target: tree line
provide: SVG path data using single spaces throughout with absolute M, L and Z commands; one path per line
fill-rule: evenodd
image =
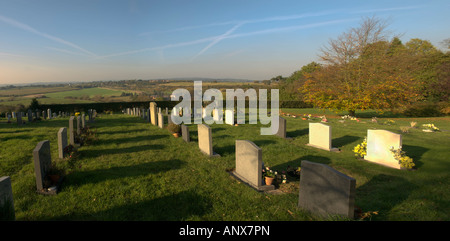
M 441 115 L 450 113 L 449 97 L 450 93 L 450 51 L 443 52 L 426 40 L 415 38 L 403 43 L 398 35 L 394 35 L 388 29 L 387 21 L 374 17 L 363 19 L 359 26 L 351 29 L 328 42 L 320 51 L 318 57 L 322 63 L 312 62 L 304 66 L 287 78 L 276 77 L 280 84 L 281 99 L 300 100 L 319 108 L 347 111 L 353 116 L 357 110 L 373 109 L 382 112 L 387 110 L 401 112 L 412 115 Z M 450 38 L 441 42 L 450 50 Z

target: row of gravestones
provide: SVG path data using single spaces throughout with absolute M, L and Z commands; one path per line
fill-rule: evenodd
M 354 218 L 354 207 L 356 180 L 337 171 L 327 165 L 306 161 L 301 162 L 302 171 L 300 181 L 299 197 L 298 206 L 315 213 L 322 215 L 326 215 L 330 214 L 344 216 L 350 218 Z M 275 189 L 273 185 L 265 185 L 262 176 L 262 149 L 249 140 L 236 140 L 235 169 L 231 174 L 238 179 L 259 191 L 267 191 Z M 198 124 L 198 143 L 200 151 L 209 156 L 214 157 L 221 156 L 213 151 L 212 136 L 211 128 L 205 124 Z M 286 120 L 280 117 L 280 123 L 277 135 L 286 139 Z M 181 124 L 181 130 L 183 138 L 186 142 L 190 141 L 188 126 Z M 154 125 L 158 124 L 161 129 L 162 114 L 158 112 L 158 118 L 155 118 Z M 317 135 L 314 125 L 311 125 L 312 135 Z M 230 115 L 226 114 L 226 120 L 235 119 L 229 117 Z M 230 120 L 227 124 L 234 124 Z M 313 137 L 312 143 L 316 143 Z M 213 113 L 213 117 L 218 115 Z M 329 150 L 334 150 L 330 147 Z
M 60 186 L 63 178 L 59 178 L 53 186 L 46 186 L 45 181 L 48 173 L 52 166 L 50 146 L 50 143 L 47 139 L 38 143 L 33 151 L 33 157 L 36 181 L 37 192 L 41 194 L 52 195 L 57 194 L 60 189 Z M 14 220 L 15 218 L 13 200 L 11 181 L 10 176 L 0 177 L 0 220 Z M 71 116 L 69 119 L 69 139 L 70 145 L 77 146 L 75 136 L 80 134 L 86 123 L 84 114 L 81 116 L 76 116 L 76 131 L 74 128 L 75 117 Z M 68 146 L 67 127 L 59 128 L 57 135 L 58 145 L 58 157 L 62 159 L 64 158 L 64 149 Z M 95 112 L 90 110 L 89 114 L 95 114 Z M 93 117 L 90 121 L 93 122 Z M 94 115 L 88 115 L 92 117 Z
M 34 112 L 30 109 L 29 108 L 27 113 L 21 112 L 12 112 L 11 114 L 7 113 L 6 112 L 6 116 L 8 120 L 8 122 L 11 122 L 11 118 L 16 119 L 18 125 L 22 125 L 24 123 L 22 117 L 26 117 L 28 118 L 28 122 L 31 122 L 36 119 L 40 119 L 41 117 L 41 112 L 42 114 L 42 118 L 45 119 L 50 119 L 59 117 L 63 117 L 70 116 L 70 113 L 66 112 L 63 112 L 59 111 L 58 115 L 55 113 L 52 114 L 51 108 L 46 111 L 39 112 L 41 111 L 36 110 L 36 112 Z M 95 110 L 91 109 L 88 110 L 89 122 L 92 122 L 96 115 L 97 114 Z

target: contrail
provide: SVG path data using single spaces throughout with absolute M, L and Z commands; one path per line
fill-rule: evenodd
M 71 47 L 81 51 L 91 56 L 96 57 L 97 55 L 75 44 L 65 40 L 58 37 L 53 36 L 39 31 L 26 24 L 17 21 L 7 17 L 0 15 L 0 21 L 2 21 L 10 25 L 35 34 L 51 40 Z
M 210 48 L 228 36 L 232 33 L 238 28 L 242 25 L 243 25 L 243 23 L 239 23 L 225 33 L 221 35 L 216 38 L 208 45 L 204 48 L 196 55 L 191 59 L 191 61 L 202 54 Z

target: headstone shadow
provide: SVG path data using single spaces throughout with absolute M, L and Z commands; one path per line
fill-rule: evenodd
M 360 137 L 348 135 L 346 135 L 341 137 L 332 139 L 332 145 L 336 147 L 340 148 L 351 143 L 358 141 L 360 138 Z

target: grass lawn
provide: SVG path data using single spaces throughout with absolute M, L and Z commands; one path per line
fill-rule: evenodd
M 68 117 L 27 124 L 19 127 L 14 123 L 6 124 L 4 119 L 0 120 L 0 176 L 11 176 L 16 220 L 224 220 L 241 221 L 248 220 L 258 221 L 297 220 L 343 220 L 335 217 L 321 218 L 297 208 L 299 181 L 292 179 L 278 187 L 282 194 L 269 194 L 258 192 L 231 177 L 226 171 L 235 167 L 235 139 L 251 140 L 261 148 L 265 165 L 279 171 L 286 170 L 287 166 L 299 166 L 302 159 L 326 164 L 356 179 L 356 204 L 364 213 L 379 212 L 363 220 L 450 220 L 450 177 L 450 117 L 431 118 L 379 118 L 378 124 L 364 118 L 359 122 L 348 120 L 343 123 L 330 117 L 334 146 L 342 149 L 341 153 L 333 153 L 306 146 L 308 142 L 308 121 L 300 118 L 287 117 L 287 136 L 294 138 L 288 141 L 277 137 L 260 135 L 261 125 L 245 125 L 233 126 L 212 124 L 213 150 L 222 156 L 211 158 L 201 153 L 198 147 L 196 124 L 189 125 L 191 142 L 186 144 L 182 138 L 175 138 L 166 130 L 152 125 L 137 117 L 120 114 L 108 115 L 102 114 L 90 126 L 96 130 L 98 140 L 92 144 L 79 147 L 80 156 L 75 170 L 67 174 L 60 193 L 54 196 L 44 196 L 36 193 L 32 152 L 38 142 L 45 140 L 50 141 L 53 162 L 59 162 L 57 152 L 57 133 L 60 127 L 68 127 Z M 393 169 L 356 159 L 352 152 L 353 147 L 363 141 L 369 128 L 383 129 L 400 133 L 400 126 L 409 126 L 409 121 L 417 121 L 419 127 L 403 134 L 403 148 L 415 161 L 417 170 L 411 171 Z M 421 124 L 434 123 L 441 131 L 433 133 L 421 132 Z M 300 114 L 314 113 L 313 109 L 291 109 Z M 388 119 L 396 121 L 392 125 L 382 124 Z

